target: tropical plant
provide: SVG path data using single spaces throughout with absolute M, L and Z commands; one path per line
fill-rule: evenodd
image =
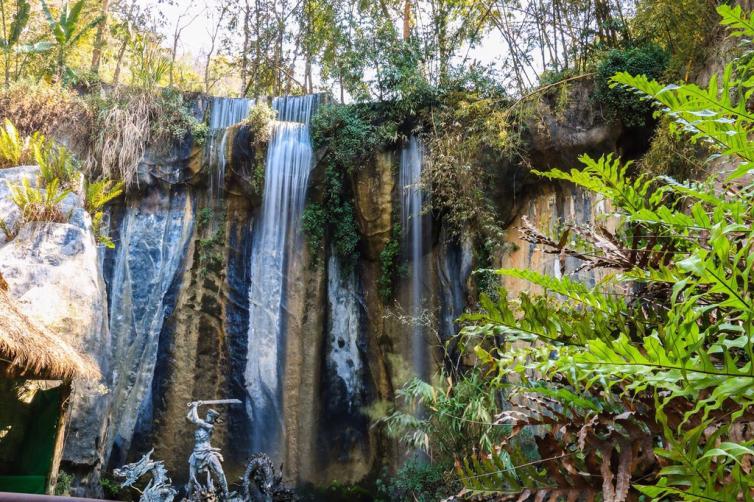
M 64 187 L 72 189 L 78 189 L 76 185 L 80 182 L 81 174 L 76 160 L 67 148 L 52 141 L 47 139 L 38 133 L 34 133 L 31 138 L 31 143 L 35 161 L 39 167 L 41 181 L 45 184 L 49 184 L 56 179 Z
M 15 126 L 8 119 L 4 119 L 3 127 L 0 131 L 0 165 L 7 166 L 19 166 L 26 147 L 25 143 L 19 134 Z
M 61 189 L 57 178 L 42 188 L 32 186 L 27 178 L 23 178 L 20 185 L 8 183 L 12 201 L 21 211 L 21 222 L 33 222 L 37 221 L 48 222 L 65 222 L 69 219 L 60 208 L 60 203 L 70 194 L 69 190 Z
M 490 450 L 507 431 L 503 428 L 495 426 L 493 417 L 501 411 L 498 390 L 487 383 L 480 372 L 472 372 L 457 380 L 449 375 L 442 375 L 434 385 L 418 379 L 412 379 L 396 392 L 400 406 L 394 412 L 380 420 L 386 427 L 388 434 L 398 438 L 411 448 L 421 450 L 440 463 L 452 461 L 456 456 L 472 453 L 479 446 Z
M 597 160 L 584 156 L 582 170 L 539 172 L 549 179 L 575 184 L 609 201 L 614 210 L 611 224 L 567 225 L 551 236 L 525 223 L 523 237 L 560 261 L 562 277 L 552 277 L 529 270 L 503 269 L 496 273 L 530 282 L 545 293 L 523 294 L 515 301 L 502 296 L 498 303 L 482 298 L 483 311 L 467 317 L 461 338 L 511 403 L 511 408 L 496 415 L 495 425 L 512 427 L 510 434 L 494 448 L 459 459 L 457 470 L 468 494 L 498 494 L 499 498 L 596 497 L 619 502 L 639 493 L 653 500 L 751 501 L 754 497 L 754 442 L 749 428 L 754 419 L 754 279 L 754 185 L 750 182 L 752 118 L 746 105 L 754 90 L 749 57 L 728 66 L 720 79 L 714 78 L 706 90 L 692 84 L 663 86 L 644 77 L 619 73 L 612 81 L 649 99 L 672 121 L 676 130 L 706 145 L 734 166 L 725 179 L 712 178 L 703 182 L 680 182 L 667 177 L 630 177 L 630 166 L 608 156 Z M 748 44 L 754 37 L 754 15 L 745 15 L 740 8 L 718 7 L 723 23 Z M 603 269 L 608 275 L 591 287 L 567 277 L 566 257 L 582 262 L 576 271 Z M 534 458 L 517 457 L 513 435 L 533 429 L 538 449 Z
M 21 35 L 29 20 L 30 8 L 28 1 L 24 0 L 19 0 L 16 7 L 16 13 L 12 20 L 8 29 L 6 31 L 5 18 L 6 20 L 5 1 L 0 1 L 0 28 L 2 31 L 0 39 L 0 47 L 4 56 L 4 84 L 7 89 L 10 80 L 11 54 L 19 42 Z
M 152 89 L 164 80 L 170 70 L 170 66 L 171 62 L 170 58 L 154 39 L 154 37 L 147 35 L 138 35 L 131 40 L 131 51 L 133 55 L 134 63 L 131 69 L 132 82 L 136 85 L 146 89 Z
M 122 182 L 116 182 L 109 179 L 103 178 L 94 182 L 85 181 L 84 186 L 84 206 L 86 210 L 92 217 L 92 222 L 93 232 L 97 241 L 109 248 L 115 248 L 114 243 L 106 233 L 103 227 L 105 216 L 104 208 L 106 204 L 119 197 L 123 192 L 125 184 Z
M 45 0 L 40 0 L 51 32 L 55 41 L 56 58 L 55 67 L 55 72 L 59 81 L 71 80 L 76 75 L 68 65 L 67 60 L 68 56 L 71 51 L 87 33 L 104 19 L 100 16 L 88 21 L 82 17 L 82 10 L 86 4 L 86 0 L 77 0 L 71 7 L 66 0 L 60 9 L 57 20 Z

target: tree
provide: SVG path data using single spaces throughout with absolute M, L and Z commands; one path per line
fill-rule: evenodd
M 194 5 L 194 1 L 190 0 L 176 20 L 172 34 L 172 42 L 169 72 L 169 86 L 173 86 L 174 78 L 174 71 L 179 41 L 184 30 L 190 26 L 202 13 L 201 11 L 192 14 L 192 8 Z
M 207 32 L 210 38 L 210 46 L 207 53 L 204 71 L 204 92 L 209 93 L 211 89 L 210 80 L 210 69 L 214 53 L 219 42 L 218 38 L 229 11 L 229 4 L 221 3 L 212 12 L 212 22 L 207 28 Z
M 45 0 L 41 0 L 42 7 L 48 22 L 49 28 L 54 39 L 56 52 L 55 71 L 58 80 L 63 81 L 66 74 L 72 77 L 73 71 L 67 65 L 67 55 L 74 49 L 81 39 L 85 35 L 102 21 L 103 17 L 97 17 L 89 21 L 81 17 L 86 0 L 79 0 L 70 7 L 67 1 L 62 4 L 57 20 L 53 15 Z
M 16 7 L 16 12 L 8 27 L 6 23 L 6 0 L 0 0 L 0 27 L 2 30 L 2 38 L 0 38 L 0 48 L 2 49 L 4 58 L 4 84 L 7 89 L 10 81 L 10 74 L 11 54 L 19 42 L 21 35 L 29 20 L 30 11 L 30 7 L 27 0 L 18 0 Z
M 104 46 L 108 35 L 109 25 L 108 26 L 110 0 L 101 0 L 101 21 L 98 26 L 94 44 L 91 66 L 91 72 L 97 76 L 99 73 L 100 61 Z

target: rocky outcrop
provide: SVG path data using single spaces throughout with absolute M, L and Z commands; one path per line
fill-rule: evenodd
M 602 110 L 593 102 L 594 82 L 590 79 L 562 84 L 564 88 L 558 88 L 554 91 L 544 94 L 536 104 L 536 111 L 527 123 L 529 157 L 535 162 L 538 169 L 570 167 L 576 164 L 578 156 L 584 154 L 597 155 L 618 150 L 625 130 L 619 120 L 605 121 Z M 566 92 L 566 100 L 562 97 L 561 92 Z
M 63 212 L 69 216 L 69 223 L 35 222 L 25 224 L 19 221 L 19 211 L 9 198 L 7 183 L 18 183 L 25 177 L 35 184 L 39 169 L 34 166 L 0 170 L 0 216 L 10 228 L 15 228 L 18 232 L 10 241 L 5 234 L 0 242 L 0 273 L 8 282 L 10 294 L 15 297 L 26 314 L 45 325 L 72 345 L 89 354 L 98 362 L 103 375 L 109 375 L 110 340 L 108 326 L 105 288 L 98 257 L 98 248 L 92 233 L 90 220 L 77 196 L 69 195 L 61 205 Z M 107 422 L 105 416 L 109 398 L 104 385 L 77 383 L 74 389 L 71 421 L 68 427 L 63 462 L 63 470 L 88 473 L 80 481 L 85 485 L 79 488 L 81 492 L 98 492 L 99 488 L 96 472 L 102 461 L 100 448 Z
M 13 241 L 0 234 L 0 270 L 29 312 L 53 328 L 65 328 L 66 335 L 99 359 L 109 392 L 103 397 L 86 388 L 77 393 L 75 417 L 66 448 L 66 465 L 96 494 L 96 471 L 102 464 L 108 470 L 138 458 L 153 447 L 177 484 L 186 480 L 186 462 L 193 443 L 193 429 L 185 418 L 187 401 L 238 397 L 244 404 L 222 408 L 224 422 L 216 426 L 213 442 L 223 450 L 228 478 L 237 479 L 252 451 L 255 424 L 249 418 L 248 382 L 252 245 L 263 199 L 263 152 L 245 125 L 214 131 L 204 148 L 191 144 L 190 137 L 169 152 L 147 154 L 138 169 L 138 180 L 125 198 L 110 207 L 110 230 L 116 249 L 98 253 L 87 216 L 74 196 L 64 202 L 70 223 L 23 225 Z M 291 235 L 282 271 L 285 292 L 280 317 L 286 332 L 278 352 L 285 354 L 281 374 L 282 460 L 286 480 L 302 484 L 361 483 L 373 480 L 384 467 L 394 467 L 406 452 L 371 424 L 364 410 L 378 401 L 392 401 L 396 390 L 412 373 L 417 340 L 408 319 L 418 287 L 426 312 L 422 334 L 434 370 L 444 363 L 439 347 L 458 328 L 454 321 L 475 299 L 475 282 L 470 273 L 481 261 L 471 232 L 451 234 L 438 215 L 422 214 L 422 256 L 412 257 L 404 242 L 398 266 L 405 271 L 388 300 L 380 296 L 381 253 L 396 236 L 395 225 L 401 218 L 402 191 L 398 177 L 399 151 L 384 151 L 351 174 L 348 187 L 361 240 L 353 267 L 335 256 L 328 235 L 316 250 L 300 236 Z M 489 190 L 506 233 L 507 251 L 482 262 L 486 266 L 520 266 L 552 272 L 554 258 L 538 254 L 516 234 L 522 215 L 546 227 L 562 219 L 589 221 L 604 209 L 584 194 L 566 185 L 535 183 L 523 167 L 502 160 Z M 602 122 L 598 111 L 586 109 L 545 113 L 537 124 L 530 124 L 532 155 L 546 164 L 575 168 L 577 154 L 619 149 L 621 128 Z M 12 224 L 19 218 L 2 180 L 35 174 L 34 168 L 0 170 L 0 215 Z M 321 200 L 325 167 L 317 166 L 309 179 L 308 201 Z M 574 86 L 574 99 L 588 99 L 588 90 Z M 514 292 L 522 290 L 521 283 L 504 282 Z M 412 285 L 407 277 L 418 272 L 422 280 Z

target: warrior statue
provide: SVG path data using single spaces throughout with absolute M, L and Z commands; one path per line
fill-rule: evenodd
M 199 417 L 198 406 L 212 404 L 241 404 L 240 400 L 199 401 L 188 403 L 190 409 L 187 416 L 188 420 L 197 426 L 194 435 L 194 448 L 189 460 L 189 480 L 187 490 L 187 499 L 193 500 L 195 495 L 208 494 L 214 494 L 214 487 L 212 481 L 213 475 L 222 489 L 222 500 L 228 500 L 230 496 L 227 481 L 222 466 L 223 459 L 219 448 L 213 448 L 210 443 L 214 427 L 220 414 L 215 409 L 209 409 L 204 420 Z M 197 476 L 206 471 L 207 479 L 206 485 L 202 485 Z

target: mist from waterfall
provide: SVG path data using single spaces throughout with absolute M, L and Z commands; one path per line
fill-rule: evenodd
M 247 412 L 252 422 L 252 451 L 262 451 L 280 460 L 283 434 L 282 384 L 285 365 L 286 327 L 284 313 L 286 309 L 286 275 L 289 255 L 301 245 L 300 224 L 313 157 L 309 126 L 309 121 L 317 95 L 296 97 L 282 97 L 273 99 L 273 108 L 278 112 L 267 154 L 265 173 L 265 183 L 262 208 L 254 229 L 250 273 L 248 353 L 245 375 L 247 395 Z
M 417 321 L 424 314 L 424 304 L 423 285 L 425 280 L 423 259 L 424 253 L 423 202 L 424 196 L 420 185 L 423 160 L 422 146 L 413 134 L 401 151 L 399 178 L 399 184 L 401 191 L 401 222 L 407 256 L 410 262 L 410 297 L 409 314 L 413 319 L 411 335 L 411 348 L 413 368 L 417 376 L 426 379 L 429 375 L 427 344 L 425 340 L 423 326 Z

